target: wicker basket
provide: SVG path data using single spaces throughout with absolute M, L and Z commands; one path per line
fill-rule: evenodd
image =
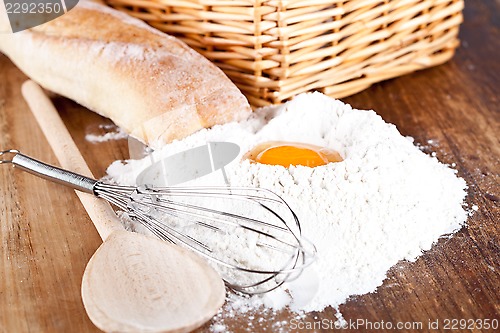
M 463 0 L 226 0 L 106 0 L 108 4 L 143 20 L 162 31 L 177 36 L 219 66 L 243 91 L 252 105 L 257 106 L 280 103 L 301 92 L 317 90 L 338 98 L 353 94 L 368 87 L 373 83 L 439 64 L 451 58 L 458 43 L 458 29 L 462 19 Z

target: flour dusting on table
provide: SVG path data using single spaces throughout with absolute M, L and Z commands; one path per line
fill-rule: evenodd
M 108 173 L 114 181 L 124 184 L 134 184 L 136 176 L 153 161 L 213 141 L 227 141 L 237 143 L 241 148 L 240 156 L 225 168 L 230 186 L 255 186 L 270 189 L 283 197 L 297 214 L 301 222 L 303 235 L 317 246 L 317 259 L 298 279 L 271 293 L 249 299 L 232 296 L 212 327 L 215 332 L 224 328 L 224 321 L 231 311 L 239 313 L 260 307 L 276 310 L 287 305 L 292 311 L 320 311 L 329 306 L 336 307 L 345 302 L 349 296 L 372 292 L 385 280 L 387 271 L 400 260 L 414 260 L 442 236 L 456 231 L 466 222 L 467 214 L 463 207 L 467 187 L 464 180 L 456 176 L 456 171 L 441 163 L 435 157 L 426 155 L 413 145 L 412 139 L 401 136 L 394 125 L 385 123 L 375 112 L 356 110 L 347 105 L 318 93 L 300 95 L 283 106 L 257 110 L 249 120 L 202 130 L 181 141 L 176 141 L 142 160 L 124 163 L 117 161 L 110 166 Z M 313 168 L 298 166 L 285 167 L 252 163 L 241 158 L 256 145 L 268 141 L 299 142 L 333 149 L 340 153 L 345 160 Z M 224 185 L 223 176 L 217 172 L 189 183 Z
M 128 137 L 127 133 L 123 129 L 118 127 L 114 125 L 99 125 L 99 129 L 104 132 L 103 134 L 91 133 L 86 134 L 85 139 L 90 142 L 95 143 L 100 143 L 115 140 L 127 139 Z

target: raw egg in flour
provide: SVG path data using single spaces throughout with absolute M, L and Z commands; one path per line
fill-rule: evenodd
M 263 164 L 284 166 L 285 167 L 301 165 L 302 166 L 313 167 L 325 165 L 331 162 L 339 162 L 343 160 L 339 153 L 328 148 L 308 144 L 287 142 L 274 141 L 272 142 L 263 143 L 258 145 L 245 155 L 246 158 L 254 162 Z

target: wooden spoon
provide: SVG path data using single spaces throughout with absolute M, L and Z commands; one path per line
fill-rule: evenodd
M 91 258 L 85 270 L 82 282 L 82 297 L 85 308 L 92 322 L 100 329 L 107 332 L 188 332 L 200 326 L 211 318 L 224 303 L 225 289 L 223 281 L 217 274 L 203 259 L 184 249 L 152 237 L 125 231 L 108 203 L 91 195 L 76 191 L 104 242 Z M 62 167 L 85 176 L 93 177 L 91 172 L 54 106 L 39 86 L 31 80 L 22 85 L 22 93 L 32 111 Z

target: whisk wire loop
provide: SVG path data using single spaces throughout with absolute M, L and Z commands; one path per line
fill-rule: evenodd
M 0 164 L 10 164 L 13 162 L 12 159 L 3 159 L 3 156 L 8 154 L 12 154 L 14 155 L 13 158 L 16 154 L 21 153 L 17 150 L 13 149 L 9 149 L 9 150 L 0 151 Z

